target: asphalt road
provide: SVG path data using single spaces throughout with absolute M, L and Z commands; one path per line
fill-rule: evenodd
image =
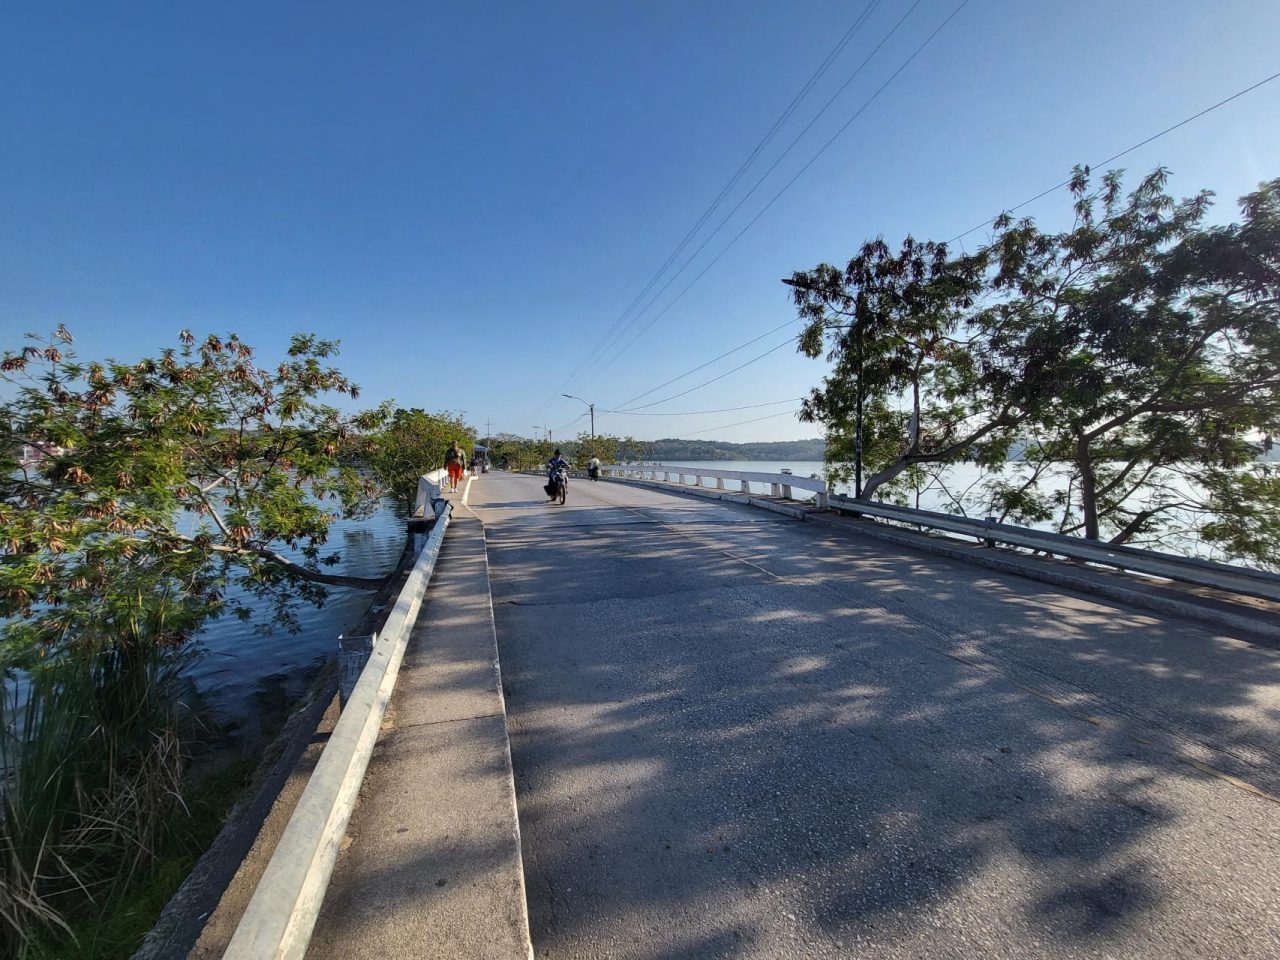
M 545 504 L 537 478 L 492 473 L 476 480 L 469 501 L 485 523 L 515 771 L 535 952 L 548 958 L 673 958 L 1280 957 L 1280 651 L 1246 639 L 752 509 L 606 483 L 572 482 L 567 506 Z

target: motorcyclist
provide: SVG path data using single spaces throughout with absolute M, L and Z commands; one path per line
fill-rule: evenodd
M 548 483 L 545 488 L 551 499 L 555 500 L 555 493 L 553 492 L 552 479 L 556 471 L 563 468 L 567 473 L 569 469 L 569 463 L 566 459 L 562 457 L 560 449 L 556 449 L 553 457 L 548 461 L 547 468 Z
M 588 477 L 593 480 L 598 480 L 600 467 L 600 460 L 594 456 L 590 458 L 588 465 Z

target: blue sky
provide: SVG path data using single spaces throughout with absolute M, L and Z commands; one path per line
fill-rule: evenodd
M 866 0 L 548 2 L 530 3 L 13 3 L 0 14 L 0 331 L 4 347 L 65 322 L 83 355 L 135 357 L 174 342 L 179 329 L 241 333 L 270 361 L 297 330 L 342 339 L 341 367 L 364 387 L 363 401 L 464 410 L 474 424 L 528 434 L 535 423 L 568 434 L 586 427 L 572 392 L 608 409 L 793 317 L 780 277 L 825 260 L 842 263 L 865 238 L 949 237 L 1064 178 L 1074 162 L 1096 162 L 1280 69 L 1280 5 L 1271 0 L 1085 0 L 1069 4 L 973 0 L 722 258 L 611 365 L 583 362 L 866 5 Z M 1280 172 L 1280 79 L 1123 159 L 1133 178 L 1159 162 L 1173 168 L 1175 191 L 1216 190 L 1219 219 L 1233 216 L 1235 197 Z M 923 0 L 844 93 L 607 359 L 654 317 L 952 12 L 959 0 Z M 651 412 L 722 409 L 799 397 L 821 377 L 822 365 L 787 349 Z M 674 418 L 598 414 L 597 428 L 642 436 L 784 439 L 816 435 L 778 406 Z M 710 223 L 718 222 L 915 0 L 882 0 Z M 785 330 L 641 401 L 658 400 L 717 375 L 784 339 Z M 1054 225 L 1068 208 L 1061 193 L 1025 210 Z

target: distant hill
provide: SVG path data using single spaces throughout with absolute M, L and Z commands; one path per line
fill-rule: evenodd
M 741 443 L 709 440 L 689 440 L 669 438 L 649 442 L 645 458 L 653 460 L 766 460 L 789 461 L 823 461 L 825 452 L 825 442 L 819 438 L 809 440 Z

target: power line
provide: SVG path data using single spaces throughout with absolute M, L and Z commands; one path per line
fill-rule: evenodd
M 765 205 L 663 309 L 646 323 L 626 345 L 596 372 L 601 372 L 629 350 L 632 345 L 679 301 L 772 207 L 817 160 L 829 149 L 884 91 L 968 4 L 971 0 L 962 1 L 948 16 L 861 105 L 852 115 L 784 185 Z M 688 265 L 705 246 L 705 242 L 684 265 Z
M 1101 168 L 1187 124 L 1279 78 L 1279 71 L 1160 131 L 1098 163 L 1089 166 Z M 1013 212 L 1071 184 L 1071 177 L 1014 206 L 1002 212 Z M 947 243 L 952 243 L 995 222 L 1001 215 L 997 215 L 953 237 Z
M 793 336 L 764 352 L 720 375 L 681 392 L 634 408 L 630 411 L 624 410 L 618 412 L 624 413 L 644 409 L 670 401 L 686 395 L 711 384 L 717 382 L 746 367 L 755 363 L 782 348 L 796 341 L 799 336 Z
M 799 143 L 809 131 L 862 71 L 876 54 L 920 4 L 923 0 L 916 0 L 812 118 L 742 198 L 737 203 L 651 300 L 646 304 L 632 320 L 632 325 L 656 303 L 672 284 L 697 257 L 702 251 Z M 667 307 L 638 333 L 619 354 L 610 359 L 601 370 L 610 365 L 623 353 L 683 295 L 683 290 Z
M 650 412 L 619 410 L 611 410 L 599 411 L 605 413 L 611 413 L 646 416 L 691 416 L 735 411 L 781 405 L 779 404 L 799 402 L 806 398 L 789 398 L 781 400 L 768 402 L 734 407 L 695 411 L 667 412 Z
M 713 364 L 767 337 L 776 332 L 797 322 L 796 318 L 793 318 L 729 350 L 710 360 L 680 374 L 620 404 L 619 407 L 627 407 L 634 402 Z
M 686 431 L 687 435 L 694 435 L 702 433 L 713 432 L 739 426 L 771 419 L 775 419 L 782 416 L 788 416 L 797 414 L 799 410 L 789 410 L 780 413 L 718 426 L 697 431 Z
M 1100 162 L 1090 166 L 1103 167 L 1152 142 L 1263 86 L 1280 78 L 1279 71 L 1152 135 Z M 722 354 L 714 359 L 637 396 L 623 405 L 624 406 L 682 378 L 754 343 L 783 327 L 779 326 Z M 1068 179 L 1014 206 L 1007 208 L 1007 212 L 1012 212 L 1038 200 L 1068 185 L 1072 181 Z M 952 243 L 992 223 L 997 218 L 993 217 L 953 237 L 946 243 Z M 795 323 L 794 318 L 787 323 Z
M 881 0 L 870 0 L 845 33 L 775 121 L 711 203 L 629 305 L 612 324 L 584 361 L 575 368 L 567 382 L 571 382 L 598 355 L 607 349 L 617 330 L 619 336 L 635 319 L 626 324 L 622 323 L 641 302 L 669 267 L 702 228 L 741 179 L 763 149 L 767 146 L 836 59 L 844 50 L 860 27 L 864 24 Z
M 561 433 L 565 430 L 575 425 L 587 417 L 589 415 L 585 413 L 579 415 L 577 418 L 559 427 L 553 428 L 552 433 Z

